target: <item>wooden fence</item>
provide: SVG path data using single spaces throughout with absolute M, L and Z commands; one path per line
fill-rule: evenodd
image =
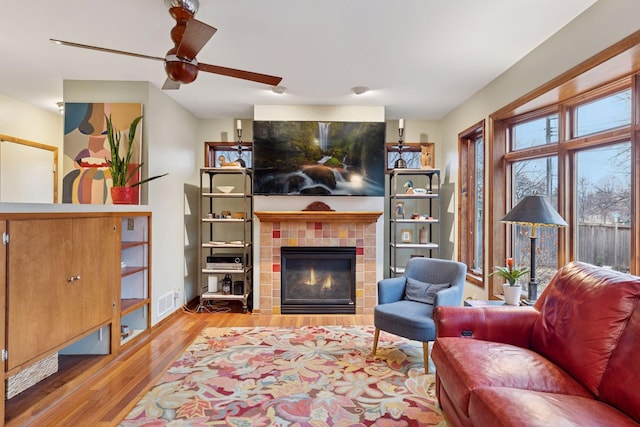
M 600 224 L 595 225 L 591 224 L 580 224 L 578 238 L 576 239 L 577 247 L 578 259 L 582 261 L 601 266 L 610 266 L 616 270 L 629 272 L 631 230 L 628 225 L 622 225 L 612 224 L 608 225 Z

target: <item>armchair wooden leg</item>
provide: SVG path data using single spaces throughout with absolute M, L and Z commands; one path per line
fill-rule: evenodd
M 375 356 L 376 354 L 378 341 L 379 337 L 380 329 L 376 328 L 374 334 L 374 338 L 372 355 Z
M 425 373 L 428 374 L 429 374 L 429 370 L 428 359 L 429 359 L 428 354 L 429 356 L 428 350 L 429 346 L 429 342 L 423 342 L 423 353 L 424 365 Z

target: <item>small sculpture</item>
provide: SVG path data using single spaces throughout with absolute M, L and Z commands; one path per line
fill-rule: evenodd
M 234 161 L 236 162 L 227 162 L 224 157 L 222 155 L 218 157 L 218 159 L 220 163 L 220 167 L 241 167 L 241 166 L 240 162 Z
M 428 149 L 427 145 L 421 145 L 421 153 L 420 157 L 421 169 L 431 169 L 433 168 L 432 161 L 432 157 L 431 152 L 428 151 Z
M 403 185 L 403 186 L 405 189 L 405 193 L 408 194 L 414 194 L 413 183 L 411 180 L 407 180 Z

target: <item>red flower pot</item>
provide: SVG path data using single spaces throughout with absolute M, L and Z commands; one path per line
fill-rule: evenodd
M 131 204 L 133 199 L 133 188 L 129 187 L 111 187 L 111 197 L 114 204 Z

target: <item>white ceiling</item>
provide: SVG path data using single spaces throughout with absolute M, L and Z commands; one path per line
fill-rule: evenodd
M 439 119 L 466 100 L 595 2 L 588 0 L 202 0 L 196 18 L 217 28 L 217 32 L 196 58 L 201 62 L 284 77 L 281 85 L 289 88 L 284 95 L 276 95 L 265 85 L 202 72 L 194 83 L 166 93 L 199 118 L 252 118 L 253 105 L 384 105 L 387 118 Z M 3 2 L 0 17 L 0 93 L 55 112 L 56 102 L 61 101 L 63 80 L 107 80 L 148 81 L 160 88 L 166 78 L 161 62 L 56 45 L 48 40 L 53 38 L 161 57 L 172 47 L 169 33 L 174 24 L 162 0 L 24 0 Z M 372 91 L 356 97 L 349 90 L 355 86 L 368 86 Z

